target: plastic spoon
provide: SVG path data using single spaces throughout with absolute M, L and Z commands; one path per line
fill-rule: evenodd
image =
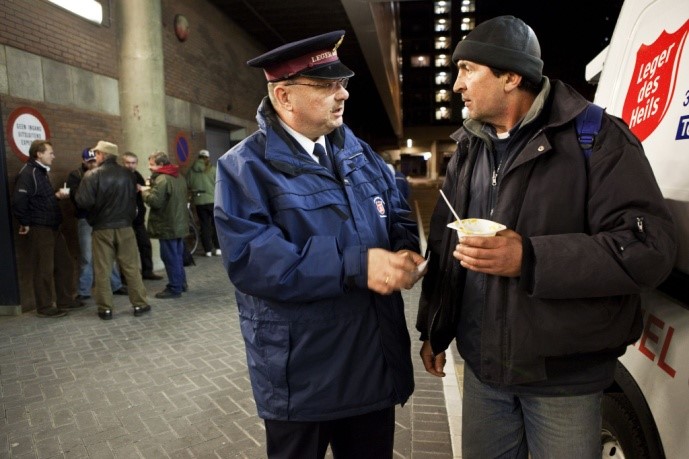
M 452 213 L 455 217 L 458 223 L 459 228 L 457 229 L 463 230 L 463 225 L 460 218 L 453 208 L 453 207 L 446 196 L 442 190 L 443 189 L 439 189 L 440 193 L 443 198 L 448 206 Z

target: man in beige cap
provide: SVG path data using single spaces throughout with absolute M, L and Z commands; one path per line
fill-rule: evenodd
M 101 319 L 108 320 L 112 319 L 113 300 L 109 282 L 110 271 L 114 261 L 118 262 L 122 274 L 127 281 L 129 298 L 132 304 L 133 314 L 139 316 L 149 312 L 151 308 L 147 303 L 147 296 L 139 269 L 139 255 L 132 224 L 137 212 L 136 198 L 137 190 L 135 177 L 125 168 L 117 163 L 118 151 L 117 145 L 101 140 L 93 149 L 95 153 L 98 167 L 86 173 L 75 197 L 77 204 L 82 208 L 88 210 L 88 222 L 93 228 L 93 255 L 95 278 L 95 299 L 98 306 L 98 314 Z

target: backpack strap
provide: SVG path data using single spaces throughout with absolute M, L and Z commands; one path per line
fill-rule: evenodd
M 586 108 L 576 117 L 575 122 L 578 140 L 582 150 L 586 159 L 590 158 L 595 139 L 600 130 L 604 108 L 594 104 L 589 103 Z

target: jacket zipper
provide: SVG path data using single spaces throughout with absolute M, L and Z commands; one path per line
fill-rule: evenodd
M 637 242 L 645 240 L 646 236 L 645 228 L 644 217 L 636 217 L 636 227 L 635 231 L 638 235 L 636 238 L 626 241 L 622 244 L 619 247 L 620 252 L 624 252 L 627 248 Z

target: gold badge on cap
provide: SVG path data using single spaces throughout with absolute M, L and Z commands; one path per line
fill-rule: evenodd
M 341 37 L 336 43 L 334 47 L 332 52 L 335 54 L 337 53 L 337 49 L 341 44 L 343 42 L 344 36 L 343 34 Z

